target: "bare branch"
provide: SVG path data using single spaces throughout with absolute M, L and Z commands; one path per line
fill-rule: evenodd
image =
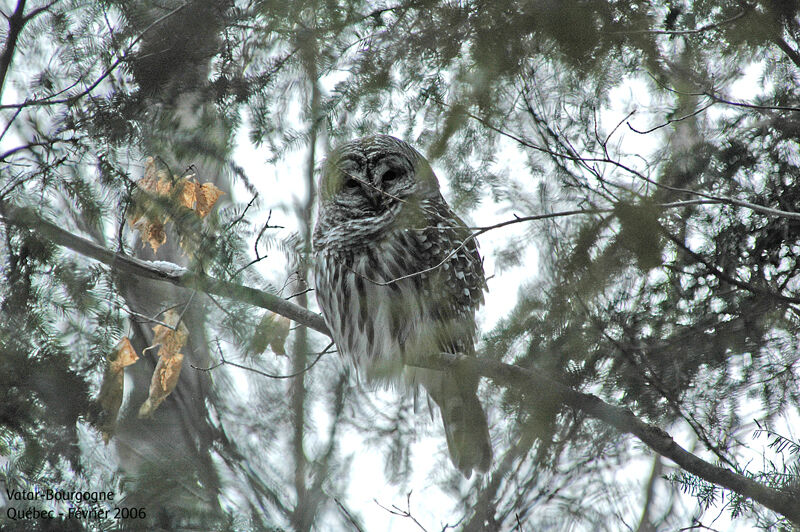
M 710 91 L 707 91 L 699 94 L 711 98 L 715 103 L 719 103 L 736 107 L 751 109 L 761 111 L 777 111 L 800 112 L 800 107 L 786 106 L 771 106 L 754 104 L 746 102 L 736 101 L 726 99 L 719 96 Z
M 800 525 L 800 502 L 797 495 L 766 486 L 744 475 L 713 464 L 691 453 L 676 443 L 670 435 L 661 428 L 638 419 L 630 410 L 606 403 L 596 396 L 574 390 L 548 375 L 539 368 L 533 370 L 489 359 L 442 353 L 409 364 L 444 371 L 461 371 L 489 378 L 502 386 L 520 389 L 545 390 L 561 403 L 576 409 L 615 428 L 622 433 L 633 435 L 658 454 L 673 461 L 686 471 L 709 482 L 719 485 L 755 501 Z
M 254 288 L 210 277 L 204 274 L 190 271 L 171 263 L 146 261 L 120 253 L 116 253 L 74 234 L 46 221 L 29 211 L 25 211 L 0 202 L 0 219 L 8 223 L 29 228 L 58 244 L 108 265 L 121 272 L 170 283 L 176 285 L 246 302 L 255 306 L 268 309 L 329 336 L 329 332 L 322 317 L 282 298 Z
M 1 55 L 0 53 L 0 96 L 2 95 L 8 71 L 14 55 L 19 37 L 22 30 L 27 21 L 24 14 L 26 0 L 19 0 L 13 13 L 7 17 L 8 23 L 8 28 L 6 42 Z
M 140 313 L 134 311 L 128 308 L 123 309 L 130 315 L 137 318 L 141 319 L 142 321 L 157 324 L 172 330 L 177 330 L 177 326 L 174 326 L 167 323 Z
M 411 491 L 407 495 L 407 502 L 406 509 L 403 509 L 394 504 L 389 508 L 381 504 L 376 498 L 372 500 L 380 507 L 391 514 L 402 517 L 411 519 L 422 531 L 427 532 L 427 530 L 412 514 L 410 508 L 410 503 Z
M 646 130 L 641 131 L 633 127 L 630 122 L 626 122 L 629 128 L 636 133 L 641 134 L 648 134 L 657 130 L 668 126 L 674 123 L 682 121 L 695 116 L 705 111 L 716 103 L 716 101 L 712 101 L 711 103 L 693 112 L 675 119 L 669 119 L 665 122 L 659 125 Z
M 334 346 L 334 342 L 330 342 L 326 348 L 319 352 L 312 363 L 298 371 L 287 375 L 281 375 L 271 374 L 255 368 L 232 362 L 224 358 L 222 351 L 219 347 L 219 342 L 217 342 L 218 351 L 220 356 L 220 361 L 207 368 L 200 367 L 190 364 L 193 369 L 200 371 L 209 372 L 223 365 L 228 365 L 260 375 L 272 379 L 288 379 L 296 377 L 308 371 L 314 367 L 325 354 L 330 352 L 330 348 Z
M 355 519 L 344 505 L 340 502 L 338 498 L 332 497 L 339 509 L 347 519 L 355 528 L 357 532 L 364 532 L 360 525 Z
M 551 219 L 579 215 L 601 214 L 614 212 L 614 207 L 601 209 L 578 209 L 523 217 L 519 217 L 492 225 L 476 228 L 477 230 L 467 237 L 463 241 L 438 263 L 430 267 L 385 281 L 374 280 L 356 271 L 343 263 L 339 263 L 356 275 L 373 284 L 381 286 L 387 286 L 402 280 L 425 274 L 440 268 L 472 240 L 489 231 L 515 224 L 546 219 Z M 692 200 L 687 201 L 659 204 L 653 206 L 664 209 L 685 207 L 691 205 L 724 203 L 717 200 Z
M 16 110 L 13 115 L 6 124 L 2 132 L 0 132 L 0 139 L 1 141 L 10 128 L 12 124 L 18 117 L 22 110 L 21 108 L 16 109 Z
M 800 68 L 800 54 L 789 46 L 787 42 L 781 37 L 777 37 L 772 40 L 796 66 Z

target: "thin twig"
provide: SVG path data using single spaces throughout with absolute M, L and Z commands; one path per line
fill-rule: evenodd
M 143 314 L 134 311 L 128 308 L 124 308 L 125 311 L 132 316 L 139 318 L 145 321 L 157 324 L 168 328 L 174 330 L 177 328 L 155 318 L 152 318 Z
M 301 291 L 290 295 L 284 299 L 289 300 L 293 298 L 310 292 L 315 290 L 312 288 L 308 288 L 306 289 Z
M 177 327 L 181 322 L 185 313 L 186 313 L 191 303 L 197 292 L 195 288 L 191 293 L 189 298 L 180 314 L 175 326 L 177 330 Z
M 689 114 L 673 119 L 669 119 L 665 122 L 659 125 L 643 131 L 638 130 L 631 125 L 630 122 L 626 122 L 629 128 L 636 133 L 641 134 L 648 134 L 657 130 L 665 127 L 673 123 L 679 122 L 695 116 L 705 111 L 714 105 L 717 101 L 713 101 L 705 106 Z
M 241 214 L 228 225 L 223 231 L 223 233 L 226 233 L 237 224 L 243 220 L 246 214 L 249 209 L 254 203 L 258 197 L 258 192 L 256 192 L 243 210 Z M 271 216 L 271 209 L 270 214 Z
M 358 532 L 364 532 L 360 525 L 350 513 L 347 509 L 339 500 L 339 499 L 334 497 L 333 499 L 342 513 L 343 513 L 350 523 L 355 527 Z
M 22 110 L 22 108 L 17 108 L 19 109 L 16 109 L 13 115 L 9 120 L 0 134 L 0 141 L 3 138 L 10 128 L 12 124 L 16 119 L 18 117 Z
M 396 505 L 392 504 L 391 509 L 381 504 L 377 499 L 372 499 L 376 504 L 383 509 L 392 514 L 398 516 L 411 519 L 419 528 L 425 532 L 428 530 L 411 514 L 410 509 L 410 500 L 411 492 L 409 492 L 407 496 L 407 509 L 404 510 Z
M 773 106 L 759 105 L 745 102 L 729 100 L 721 97 L 709 91 L 706 91 L 701 94 L 712 99 L 714 102 L 737 107 L 763 111 L 781 111 L 800 112 L 800 107 L 786 106 Z
M 470 241 L 487 232 L 514 224 L 540 220 L 579 215 L 601 214 L 615 212 L 615 207 L 598 209 L 578 209 L 538 215 L 519 217 L 492 225 L 477 228 L 477 230 L 468 236 L 456 247 L 439 262 L 433 266 L 385 281 L 377 281 L 364 275 L 343 263 L 339 263 L 352 273 L 375 285 L 386 286 L 410 278 L 431 272 L 441 267 L 467 245 Z M 674 208 L 680 208 L 692 205 L 716 204 L 725 202 L 717 200 L 688 200 L 654 205 L 654 207 L 667 209 Z
M 253 259 L 243 266 L 238 269 L 233 275 L 232 278 L 234 278 L 240 274 L 240 273 L 254 264 L 266 258 L 266 255 L 262 257 L 258 252 L 258 248 L 259 242 L 267 228 L 273 229 L 284 228 L 281 226 L 271 226 L 269 223 L 272 215 L 272 211 L 270 208 L 267 221 L 260 230 L 254 243 L 254 247 L 255 259 Z
M 220 361 L 207 368 L 200 367 L 190 364 L 194 370 L 209 372 L 223 365 L 229 365 L 244 370 L 255 373 L 262 376 L 273 379 L 287 379 L 296 377 L 308 371 L 324 356 L 335 343 L 331 341 L 326 348 L 318 354 L 314 361 L 304 368 L 294 373 L 287 375 L 278 375 L 267 373 L 261 370 L 226 360 L 223 355 L 218 342 L 218 350 L 220 357 Z
M 378 192 L 383 195 L 391 198 L 401 203 L 406 203 L 406 200 L 404 200 L 377 187 L 367 180 L 363 179 L 343 170 L 340 168 L 337 169 L 346 176 Z

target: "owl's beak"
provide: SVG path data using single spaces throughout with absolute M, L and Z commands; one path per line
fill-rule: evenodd
M 369 200 L 371 205 L 378 211 L 382 210 L 383 204 L 383 195 L 381 190 L 377 187 L 373 185 L 369 184 L 362 184 L 362 188 L 366 196 Z

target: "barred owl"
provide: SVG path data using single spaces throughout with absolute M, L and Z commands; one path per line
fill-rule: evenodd
M 440 193 L 437 179 L 425 158 L 408 144 L 390 136 L 374 135 L 345 143 L 332 152 L 325 163 L 319 183 L 319 207 L 314 239 L 316 297 L 338 349 L 368 381 L 416 390 L 420 384 L 440 410 L 452 463 L 469 479 L 473 469 L 486 472 L 493 458 L 486 417 L 476 394 L 477 379 L 405 365 L 420 356 L 443 352 L 474 355 L 475 311 L 482 303 L 486 284 L 481 260 L 474 240 L 464 240 L 471 234 L 463 222 L 452 212 Z

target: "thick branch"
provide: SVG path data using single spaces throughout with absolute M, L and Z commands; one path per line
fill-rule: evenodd
M 596 396 L 576 391 L 542 373 L 492 360 L 448 354 L 438 354 L 417 362 L 413 365 L 446 371 L 464 371 L 492 379 L 499 384 L 508 387 L 544 390 L 559 402 L 582 411 L 590 416 L 614 427 L 621 432 L 632 434 L 660 455 L 670 459 L 687 471 L 707 481 L 724 487 L 753 500 L 795 522 L 800 523 L 800 502 L 796 496 L 761 484 L 750 478 L 710 463 L 691 453 L 676 443 L 671 436 L 660 428 L 640 420 L 629 410 L 608 404 Z M 32 212 L 0 204 L 0 217 L 4 222 L 32 229 L 58 244 L 106 264 L 119 271 L 220 295 L 268 309 L 329 336 L 329 332 L 321 316 L 264 291 L 220 280 L 167 263 L 145 261 L 113 252 L 41 219 Z
M 18 208 L 0 204 L 0 216 L 5 222 L 19 226 L 27 227 L 58 244 L 110 266 L 118 271 L 143 277 L 167 282 L 175 285 L 199 290 L 244 302 L 267 309 L 329 336 L 330 335 L 322 317 L 299 306 L 267 292 L 228 281 L 216 279 L 202 273 L 192 272 L 176 265 L 168 263 L 147 261 L 119 253 L 115 253 L 89 240 L 71 233 L 55 225 L 45 221 L 33 213 Z
M 15 11 L 8 19 L 8 31 L 5 45 L 2 53 L 0 56 L 0 95 L 2 95 L 3 89 L 8 71 L 14 54 L 19 36 L 24 26 L 27 21 L 24 15 L 25 0 L 20 0 L 17 4 Z
M 784 39 L 780 37 L 776 37 L 773 41 L 796 66 L 800 68 L 800 54 L 789 46 Z
M 669 434 L 660 428 L 638 419 L 630 410 L 608 404 L 596 396 L 574 390 L 539 371 L 534 371 L 514 365 L 505 364 L 494 360 L 442 353 L 419 361 L 414 365 L 446 371 L 464 371 L 492 379 L 498 384 L 519 389 L 531 389 L 544 390 L 564 404 L 580 410 L 592 417 L 612 426 L 622 433 L 632 434 L 658 454 L 673 461 L 685 470 L 707 481 L 724 487 L 753 500 L 795 522 L 800 524 L 800 500 L 791 494 L 763 485 L 748 477 L 710 463 L 691 453 L 676 443 Z

